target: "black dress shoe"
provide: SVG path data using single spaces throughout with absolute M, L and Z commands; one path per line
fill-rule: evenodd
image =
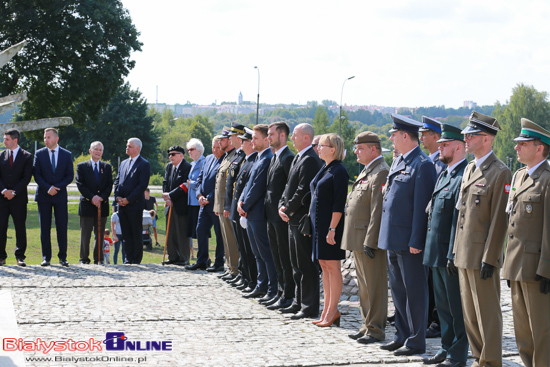
M 185 269 L 188 270 L 206 270 L 206 264 L 194 263 L 196 264 L 190 265 L 185 266 Z
M 292 305 L 286 308 L 282 308 L 278 311 L 284 314 L 287 313 L 298 313 L 296 312 L 300 311 L 300 306 L 292 304 L 290 304 Z
M 436 365 L 436 367 L 464 367 L 466 366 L 466 362 L 455 361 L 455 360 L 450 359 L 446 359 L 445 361 Z
M 380 346 L 380 349 L 390 351 L 394 351 L 402 347 L 403 345 L 394 341 L 390 341 L 392 342 Z
M 224 265 L 220 265 L 222 266 L 212 266 L 207 268 L 206 271 L 209 272 L 220 272 L 224 271 Z
M 281 296 L 276 295 L 269 300 L 262 303 L 264 306 L 268 307 L 275 304 L 279 301 L 280 297 Z
M 272 298 L 277 295 L 275 295 L 272 293 L 267 293 L 266 295 L 259 299 L 258 300 L 259 303 L 263 303 L 272 299 Z
M 241 291 L 246 294 L 253 292 L 255 288 L 253 288 L 249 286 L 246 287 L 246 288 Z
M 396 356 L 408 356 L 425 353 L 425 350 L 424 350 L 413 348 L 406 346 L 402 346 L 402 347 L 396 350 L 395 350 L 393 354 Z
M 247 294 L 243 295 L 244 298 L 258 298 L 262 297 L 266 295 L 266 292 L 257 289 Z
M 17 265 L 22 266 L 20 267 L 25 267 L 26 265 L 25 260 L 23 259 L 17 259 Z
M 248 288 L 248 283 L 246 281 L 242 280 L 240 282 L 232 284 L 231 285 L 236 287 L 237 290 L 239 290 L 243 291 Z
M 41 262 L 41 266 L 49 266 L 50 264 L 50 262 L 46 260 L 44 260 Z
M 67 260 L 60 260 L 60 265 L 64 266 L 65 267 L 69 267 L 69 264 Z
M 240 278 L 242 279 L 236 280 L 234 278 L 234 280 L 227 282 L 233 287 L 238 287 L 244 285 L 248 284 L 247 283 L 244 279 Z M 243 289 L 246 288 L 245 286 Z
M 161 264 L 163 265 L 167 265 L 176 264 L 176 261 L 170 260 L 164 260 L 166 261 L 162 261 Z
M 179 262 L 175 262 L 175 265 L 181 266 L 185 266 L 189 265 L 189 261 L 177 261 Z
M 442 351 L 431 357 L 426 357 L 422 358 L 422 362 L 425 364 L 437 364 L 445 361 L 447 354 L 445 351 Z
M 357 343 L 358 342 L 362 344 L 371 344 L 376 342 L 380 342 L 381 341 L 369 335 L 365 335 L 357 339 Z
M 436 328 L 430 327 L 429 327 L 426 332 L 426 338 L 437 338 L 441 337 L 441 331 Z
M 219 279 L 221 279 L 229 283 L 230 282 L 237 278 L 236 276 L 230 273 L 226 273 Z
M 2 266 L 6 264 L 6 259 L 0 259 L 0 266 Z
M 354 340 L 356 340 L 364 336 L 364 335 L 366 335 L 361 332 L 357 332 L 359 333 L 349 334 L 348 333 L 348 337 Z
M 295 314 L 290 317 L 291 319 L 296 320 L 304 318 L 316 318 L 318 317 L 318 313 L 307 312 L 299 311 L 299 312 Z
M 228 280 L 227 281 L 228 284 L 234 285 L 241 282 L 241 281 L 245 281 L 244 280 L 241 274 L 239 274 L 235 276 L 234 275 L 232 279 Z
M 267 308 L 270 310 L 283 309 L 288 307 L 292 305 L 293 299 L 289 299 L 281 297 L 277 302 L 271 305 L 267 305 L 269 306 Z

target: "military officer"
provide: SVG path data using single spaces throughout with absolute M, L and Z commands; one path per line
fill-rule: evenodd
M 434 357 L 424 358 L 422 363 L 448 367 L 465 367 L 468 351 L 468 342 L 464 324 L 457 267 L 454 266 L 453 247 L 458 211 L 455 207 L 458 197 L 465 167 L 468 163 L 465 158 L 465 146 L 461 129 L 447 124 L 442 124 L 442 136 L 438 141 L 440 154 L 439 158 L 447 167 L 439 177 L 429 206 L 428 229 L 423 262 L 425 266 L 431 267 L 435 299 L 441 330 L 441 348 Z
M 435 169 L 430 159 L 419 147 L 418 130 L 421 124 L 415 120 L 396 114 L 392 114 L 393 126 L 390 139 L 394 145 L 402 154 L 389 172 L 385 189 L 378 246 L 387 251 L 389 280 L 396 311 L 395 320 L 396 332 L 392 342 L 381 346 L 383 350 L 393 351 L 395 356 L 420 354 L 424 353 L 426 347 L 425 338 L 427 319 L 428 299 L 427 268 L 422 264 L 427 228 L 427 214 L 425 210 L 433 192 L 436 179 Z
M 235 235 L 229 216 L 229 212 L 225 213 L 224 210 L 226 194 L 226 187 L 228 171 L 236 154 L 236 150 L 232 143 L 232 138 L 230 141 L 230 129 L 225 126 L 219 140 L 220 147 L 225 153 L 224 157 L 220 165 L 216 175 L 215 192 L 213 208 L 215 214 L 219 219 L 221 232 L 223 237 L 224 249 L 227 264 L 228 268 L 226 274 L 222 275 L 223 278 L 234 278 L 238 272 L 238 258 L 239 258 Z M 223 271 L 223 266 L 219 267 L 213 266 L 206 271 L 214 272 Z
M 508 200 L 507 211 L 510 215 L 506 253 L 502 276 L 510 281 L 516 342 L 521 359 L 526 367 L 550 366 L 550 298 L 548 294 L 550 290 L 550 167 L 547 160 L 550 146 L 550 132 L 530 120 L 521 118 L 522 129 L 519 137 L 515 139 L 518 161 L 526 165 L 517 171 L 512 181 L 512 188 Z
M 439 147 L 440 143 L 437 142 L 441 137 L 442 132 L 441 123 L 437 120 L 426 116 L 422 116 L 422 126 L 419 130 L 420 134 L 420 140 L 425 149 L 429 150 L 429 157 L 433 163 L 436 170 L 436 176 L 438 177 L 445 170 L 447 166 L 439 159 L 440 155 Z
M 362 318 L 363 322 L 358 333 L 350 334 L 349 337 L 361 343 L 366 344 L 384 340 L 387 315 L 387 303 L 388 297 L 386 251 L 378 248 L 378 240 L 383 201 L 382 188 L 386 181 L 389 169 L 381 153 L 380 138 L 375 133 L 367 131 L 359 134 L 355 139 L 355 153 L 357 157 L 357 161 L 365 166 L 355 182 L 349 195 L 345 211 L 344 231 L 341 248 L 345 250 L 353 251 L 356 267 Z
M 455 262 L 458 269 L 465 324 L 471 351 L 476 361 L 472 366 L 502 366 L 502 315 L 500 309 L 500 269 L 502 265 L 504 240 L 507 226 L 505 208 L 511 180 L 511 173 L 507 166 L 495 156 L 492 150 L 493 143 L 500 126 L 495 118 L 473 111 L 466 128 L 462 131 L 466 145 L 466 152 L 474 154 L 475 159 L 469 163 L 465 170 L 457 204 L 459 214 L 454 244 Z

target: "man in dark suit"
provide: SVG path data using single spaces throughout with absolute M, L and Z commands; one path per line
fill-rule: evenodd
M 279 202 L 283 193 L 294 156 L 287 145 L 287 141 L 290 131 L 288 124 L 284 122 L 276 122 L 269 125 L 268 137 L 268 141 L 275 154 L 272 159 L 268 170 L 267 185 L 267 191 L 265 201 L 265 212 L 267 220 L 268 232 L 269 241 L 278 277 L 279 291 L 277 297 L 265 303 L 269 309 L 276 309 L 289 307 L 291 305 L 295 295 L 295 284 L 293 278 L 288 235 L 288 224 L 283 221 L 278 213 Z
M 435 169 L 432 162 L 420 149 L 418 137 L 419 122 L 397 114 L 391 114 L 394 122 L 391 139 L 395 147 L 402 154 L 389 172 L 385 190 L 378 247 L 387 251 L 389 280 L 396 311 L 395 321 L 396 331 L 393 341 L 380 347 L 385 350 L 394 351 L 394 355 L 411 355 L 424 353 L 426 348 L 425 338 L 427 318 L 428 300 L 427 268 L 422 264 L 423 257 L 421 253 L 424 249 L 427 226 L 427 215 L 425 210 L 433 192 L 436 179 Z
M 49 266 L 52 255 L 51 248 L 51 230 L 52 208 L 54 212 L 58 245 L 59 249 L 58 258 L 62 266 L 68 266 L 67 257 L 67 242 L 68 208 L 67 185 L 71 183 L 74 177 L 74 172 L 71 153 L 58 145 L 59 138 L 57 128 L 45 128 L 44 133 L 44 142 L 46 146 L 36 152 L 33 168 L 35 180 L 38 186 L 35 196 L 39 212 L 42 252 L 43 260 L 41 266 Z
M 163 264 L 174 264 L 183 266 L 189 264 L 191 238 L 187 236 L 188 192 L 187 181 L 191 167 L 190 163 L 184 160 L 185 149 L 177 144 L 176 146 L 169 147 L 168 152 L 170 163 L 166 165 L 165 174 L 163 182 L 163 198 L 170 209 L 170 218 L 167 244 L 168 260 Z
M 224 153 L 221 149 L 219 143 L 219 136 L 215 136 L 212 141 L 212 154 L 206 157 L 204 163 L 203 168 L 197 180 L 198 192 L 197 197 L 201 206 L 196 230 L 197 234 L 198 249 L 197 260 L 195 264 L 186 266 L 186 270 L 206 270 L 210 261 L 208 253 L 209 243 L 209 237 L 213 225 L 216 237 L 216 250 L 214 268 L 223 268 L 224 264 L 224 248 L 219 219 L 214 213 L 213 208 L 215 193 L 216 176 L 220 165 L 224 157 Z
M 76 168 L 76 184 L 81 194 L 78 213 L 80 217 L 80 227 L 81 231 L 80 242 L 80 264 L 89 264 L 90 260 L 89 256 L 91 232 L 93 231 L 96 239 L 93 251 L 94 265 L 103 262 L 103 245 L 104 233 L 106 221 L 109 216 L 109 197 L 113 187 L 112 170 L 112 166 L 109 164 L 100 160 L 104 150 L 103 143 L 96 141 L 91 143 L 89 151 L 91 156 L 90 160 L 78 164 Z M 101 218 L 101 222 L 98 229 L 98 209 L 100 210 Z
M 144 191 L 148 187 L 151 171 L 149 162 L 140 155 L 142 147 L 142 143 L 140 139 L 134 137 L 127 140 L 126 154 L 130 157 L 122 162 L 115 181 L 115 185 L 114 196 L 119 205 L 119 210 L 118 214 L 122 232 L 124 239 L 125 257 L 124 264 L 140 264 L 142 259 L 143 253 L 142 224 L 143 210 L 145 206 L 145 200 Z
M 6 248 L 8 223 L 10 214 L 13 220 L 16 234 L 16 240 L 15 257 L 19 266 L 26 266 L 25 259 L 25 253 L 27 245 L 26 227 L 27 207 L 28 200 L 27 187 L 32 176 L 32 166 L 33 164 L 32 155 L 18 146 L 20 135 L 19 131 L 15 129 L 9 129 L 4 134 L 4 143 L 6 150 L 0 154 L 0 189 L 2 196 L 0 199 L 0 265 L 4 265 L 7 257 Z
M 247 219 L 247 231 L 253 253 L 256 258 L 257 272 L 257 284 L 254 291 L 243 297 L 252 298 L 264 297 L 260 299 L 264 302 L 276 296 L 277 292 L 277 275 L 270 248 L 267 232 L 267 222 L 265 216 L 265 209 L 264 204 L 266 192 L 268 167 L 273 154 L 270 149 L 267 139 L 268 125 L 262 124 L 254 126 L 252 136 L 252 142 L 254 149 L 258 152 L 258 156 L 254 165 L 250 173 L 249 179 L 240 197 L 237 209 L 240 215 Z
M 439 149 L 441 161 L 449 167 L 439 177 L 435 187 L 429 207 L 428 226 L 425 249 L 423 259 L 423 265 L 431 267 L 436 308 L 437 307 L 441 329 L 441 348 L 434 356 L 422 359 L 425 364 L 436 364 L 451 367 L 465 367 L 468 351 L 468 342 L 464 322 L 460 292 L 458 271 L 454 264 L 453 246 L 458 215 L 458 211 L 455 207 L 458 198 L 464 170 L 467 164 L 465 157 L 465 146 L 460 128 L 449 125 L 443 123 Z
M 254 149 L 252 145 L 252 130 L 243 127 L 244 133 L 238 136 L 242 139 L 241 148 L 245 155 L 245 158 L 240 167 L 235 181 L 233 195 L 231 202 L 230 215 L 236 235 L 239 254 L 239 267 L 241 275 L 241 281 L 234 283 L 237 288 L 245 293 L 253 292 L 257 283 L 257 273 L 256 260 L 251 248 L 250 241 L 246 230 L 241 224 L 241 218 L 238 212 L 237 207 L 240 197 L 248 181 L 258 153 Z M 243 223 L 247 218 L 242 218 Z
M 312 260 L 312 238 L 300 233 L 299 226 L 302 220 L 309 220 L 305 215 L 308 215 L 311 198 L 310 183 L 319 171 L 322 165 L 321 161 L 311 145 L 314 137 L 314 128 L 305 122 L 294 127 L 292 139 L 298 152 L 291 165 L 286 186 L 279 203 L 279 214 L 282 219 L 289 224 L 289 239 L 290 257 L 295 285 L 295 297 L 290 307 L 279 309 L 283 313 L 295 313 L 291 318 L 296 319 L 307 317 L 317 317 L 319 312 L 319 268 L 318 263 Z

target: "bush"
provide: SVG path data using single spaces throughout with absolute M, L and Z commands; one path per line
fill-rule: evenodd
M 157 173 L 150 176 L 149 185 L 160 186 L 162 186 L 163 180 L 163 176 Z

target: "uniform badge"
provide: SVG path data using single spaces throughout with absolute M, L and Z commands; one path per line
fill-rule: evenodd
M 509 192 L 510 194 L 511 185 L 510 183 L 506 183 L 504 186 L 504 192 L 508 194 Z
M 529 215 L 530 214 L 532 213 L 532 209 L 533 209 L 531 204 L 527 204 L 526 207 L 526 211 Z

